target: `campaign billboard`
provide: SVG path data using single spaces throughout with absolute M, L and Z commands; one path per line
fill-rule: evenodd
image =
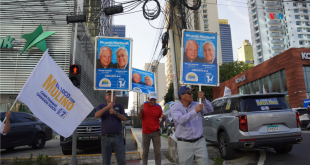
M 130 90 L 131 78 L 131 74 L 132 44 L 132 38 L 120 38 L 97 36 L 95 39 L 95 46 L 94 79 L 94 90 L 113 90 L 126 91 Z
M 307 108 L 310 103 L 310 99 L 306 99 L 304 100 L 303 101 L 305 109 L 306 108 Z
M 149 94 L 149 92 L 156 92 L 155 86 L 156 88 L 155 79 L 155 73 L 147 71 L 137 69 L 133 68 L 132 69 L 132 82 L 131 87 L 132 85 L 132 91 L 142 93 Z
M 208 86 L 219 86 L 219 70 L 217 48 L 217 42 L 218 38 L 217 33 L 210 32 L 200 31 L 187 30 L 183 29 L 182 34 L 182 41 L 181 64 L 181 84 L 203 85 Z

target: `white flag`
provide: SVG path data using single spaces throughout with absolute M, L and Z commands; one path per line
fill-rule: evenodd
M 63 137 L 69 137 L 77 127 L 94 108 L 92 105 L 79 89 L 74 86 L 68 77 L 65 73 L 55 62 L 49 55 L 47 50 L 41 58 L 28 79 L 17 97 L 18 100 L 24 103 L 28 106 L 35 116 L 49 126 Z
M 263 94 L 267 94 L 267 92 L 264 87 L 264 84 L 263 86 Z
M 224 96 L 231 95 L 231 90 L 227 87 L 225 85 Z

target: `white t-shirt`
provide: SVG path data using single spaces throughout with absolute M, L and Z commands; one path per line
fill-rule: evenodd
M 0 129 L 0 133 L 4 135 L 6 135 L 6 133 L 3 133 L 3 130 L 5 125 L 4 123 Z M 0 127 L 2 123 L 2 122 L 1 120 L 0 123 Z

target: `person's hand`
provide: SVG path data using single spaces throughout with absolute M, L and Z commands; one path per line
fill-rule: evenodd
M 109 109 L 110 114 L 115 114 L 117 112 L 112 108 Z
M 8 118 L 6 119 L 10 119 L 11 113 L 11 111 L 6 112 L 6 115 L 4 115 Z
M 203 104 L 198 104 L 195 109 L 196 113 L 198 113 L 202 111 L 203 109 Z
M 144 104 L 143 103 L 140 107 L 140 113 L 143 113 L 144 108 Z
M 166 117 L 163 113 L 160 118 L 163 120 L 161 121 L 165 121 Z
M 198 98 L 202 98 L 201 99 L 203 102 L 205 100 L 204 93 L 200 91 L 196 92 L 198 93 Z
M 109 109 L 114 107 L 115 103 L 116 102 L 111 102 L 107 105 L 107 109 L 108 107 Z

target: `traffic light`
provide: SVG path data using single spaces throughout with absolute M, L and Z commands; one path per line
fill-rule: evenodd
M 78 88 L 80 87 L 81 75 L 81 65 L 77 65 L 73 64 L 75 65 L 71 65 L 69 71 L 69 79 L 71 80 L 72 84 Z

